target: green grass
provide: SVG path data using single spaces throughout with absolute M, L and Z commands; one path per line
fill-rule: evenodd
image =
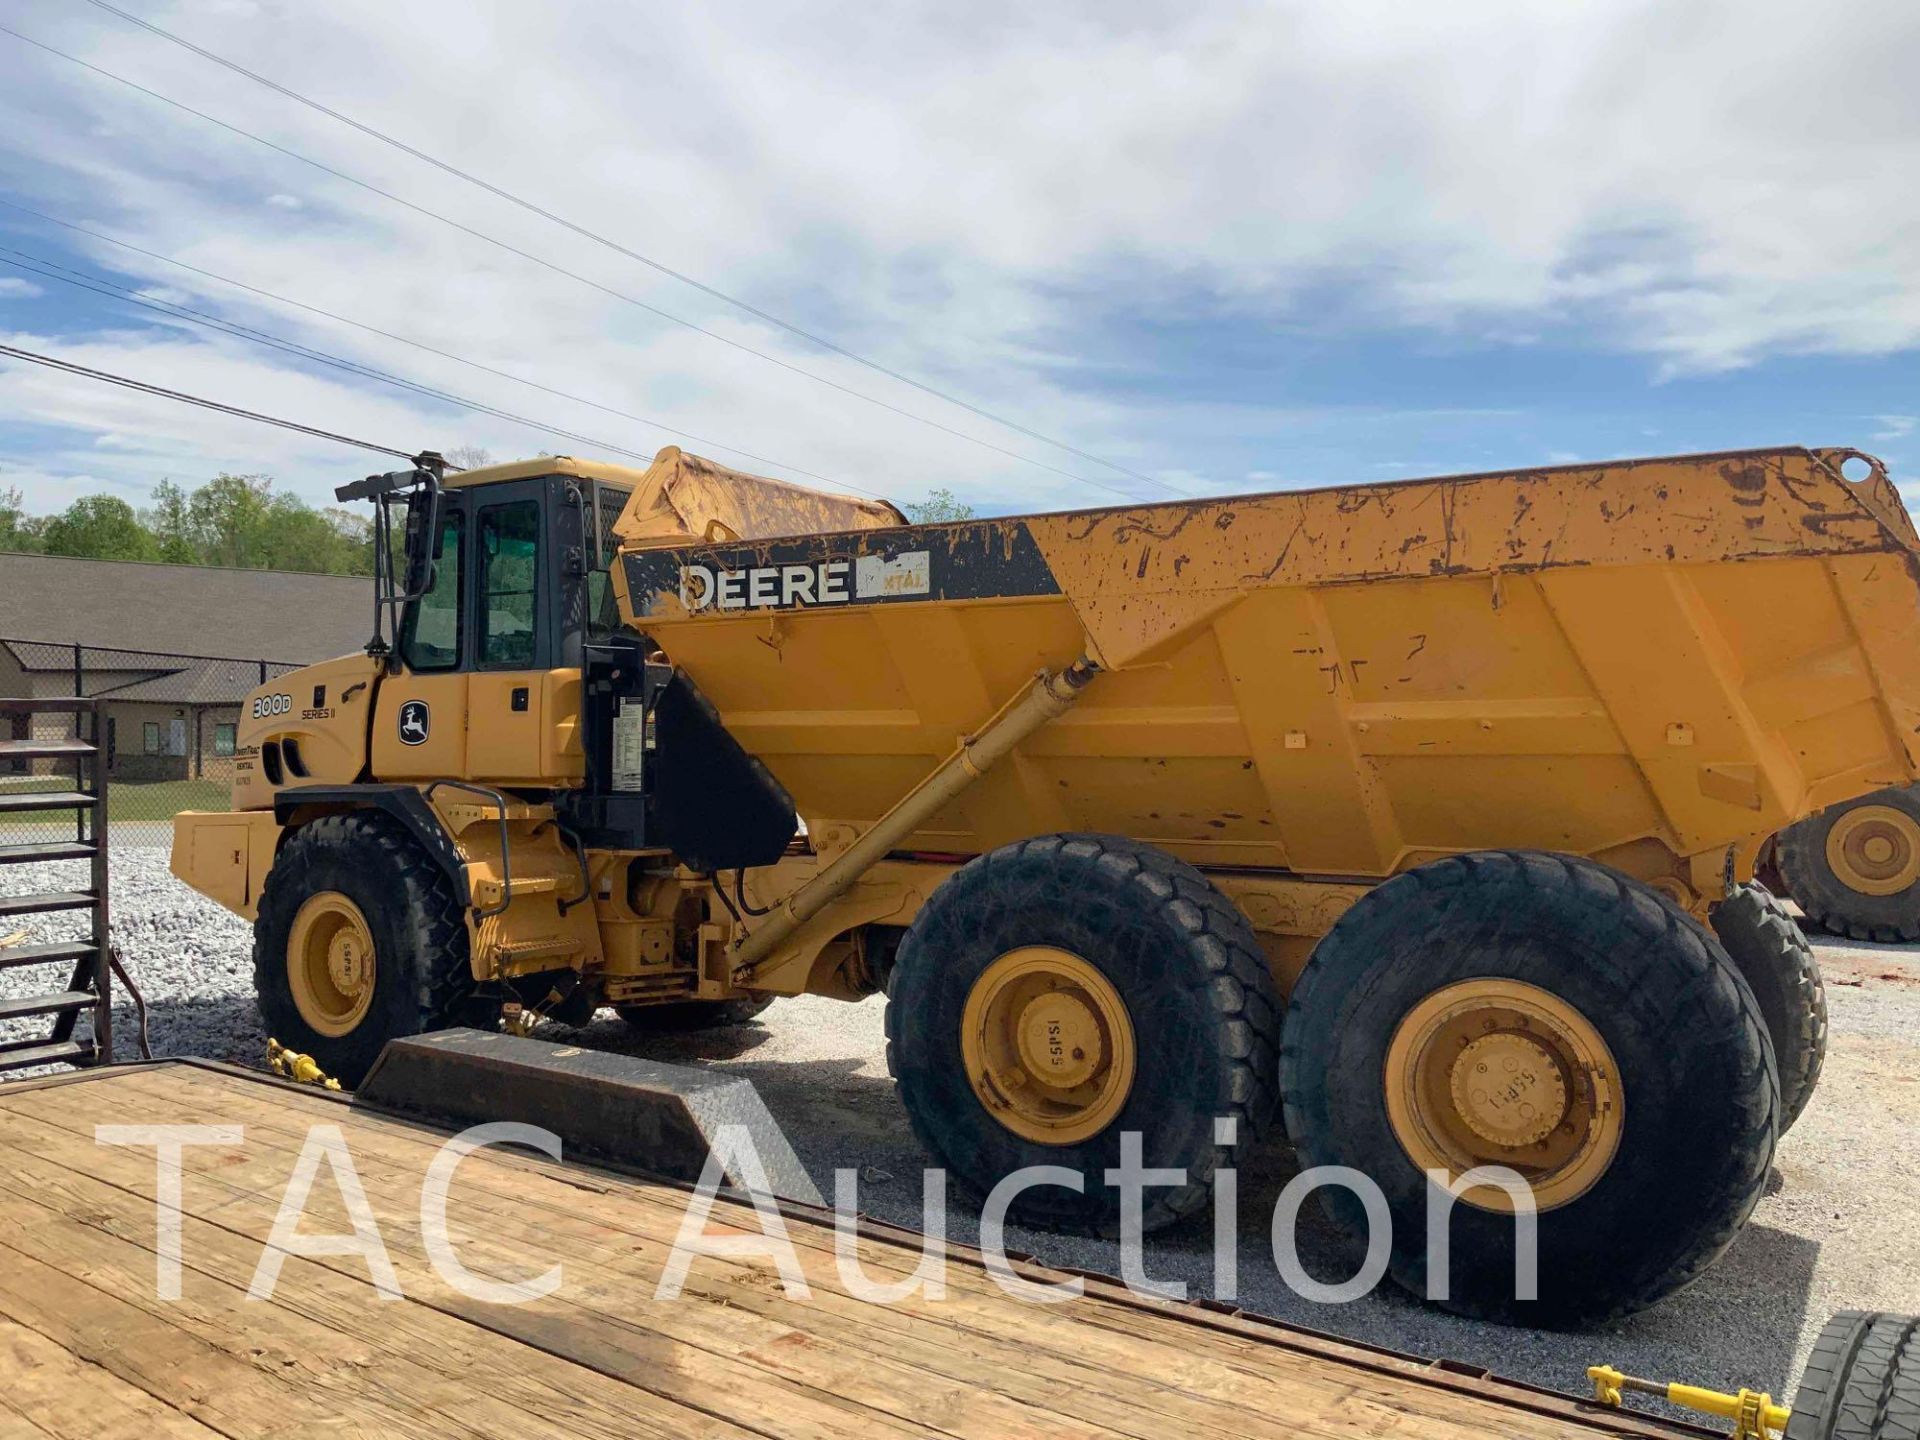
M 182 810 L 225 810 L 230 808 L 230 787 L 228 781 L 208 779 L 142 783 L 115 781 L 109 785 L 109 818 L 112 823 L 145 821 L 166 822 Z M 0 792 L 68 790 L 75 784 L 70 776 L 0 776 Z

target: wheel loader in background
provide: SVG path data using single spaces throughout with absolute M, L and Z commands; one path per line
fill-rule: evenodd
M 367 652 L 279 677 L 252 696 L 239 734 L 233 810 L 178 818 L 174 872 L 255 923 L 258 996 L 271 1032 L 352 1084 L 393 1036 L 514 1013 L 580 1024 L 605 1004 L 640 1026 L 736 1019 L 778 995 L 887 996 L 888 1057 L 908 1119 L 937 1161 L 976 1194 L 1024 1165 L 1062 1166 L 1083 1182 L 1023 1190 L 1010 1215 L 1034 1226 L 1113 1232 L 1122 1134 L 1139 1133 L 1144 1164 L 1185 1178 L 1147 1191 L 1148 1228 L 1200 1213 L 1218 1172 L 1283 1120 L 1303 1166 L 1345 1164 L 1372 1176 L 1389 1203 L 1395 1279 L 1424 1292 L 1428 1181 L 1506 1166 L 1539 1210 L 1540 1294 L 1514 1297 L 1515 1191 L 1476 1179 L 1453 1212 L 1450 1308 L 1517 1323 L 1580 1326 L 1633 1312 L 1688 1282 L 1731 1241 L 1763 1191 L 1777 1136 L 1808 1099 L 1825 1036 L 1816 966 L 1796 926 L 1753 876 L 1767 837 L 1819 809 L 1920 774 L 1920 540 L 1882 466 L 1854 452 L 1785 448 L 908 527 L 892 508 L 741 475 L 667 449 L 645 473 L 557 457 L 445 476 L 436 456 L 347 488 L 405 540 L 377 578 L 381 618 Z M 1357 1196 L 1325 1190 L 1336 1219 L 1364 1223 Z

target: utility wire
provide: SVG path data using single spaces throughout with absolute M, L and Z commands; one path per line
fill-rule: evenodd
M 148 310 L 266 346 L 385 383 L 454 406 L 531 428 L 545 435 L 565 439 L 648 463 L 655 457 L 602 439 L 567 430 L 323 351 L 183 305 L 140 295 L 136 290 L 101 277 L 76 270 L 2 244 L 0 254 L 12 256 L 14 267 Z M 873 499 L 885 499 L 871 491 L 857 490 Z
M 380 187 L 43 42 L 0 23 L 0 32 L 47 53 L 261 146 L 603 294 L 843 394 L 1013 460 L 1133 501 L 1139 498 L 1126 491 L 1023 454 L 875 397 L 661 308 Z M 1179 495 L 1163 482 L 1150 482 Z
M 847 483 L 792 464 L 679 429 L 675 426 L 559 389 L 440 348 L 220 274 L 0 197 L 0 206 L 268 300 L 405 345 L 527 387 L 674 435 L 703 447 L 737 456 L 758 464 L 776 467 L 838 489 L 859 490 Z
M 0 355 L 25 361 L 59 371 L 217 412 L 274 426 L 287 430 L 407 460 L 414 458 L 409 452 L 163 387 L 8 345 L 0 344 Z
M 363 122 L 103 0 L 90 0 L 97 8 L 481 190 L 819 347 L 893 380 L 1022 435 L 1138 481 L 1179 493 L 1163 481 L 1048 435 L 907 375 L 702 281 Z
M 14 256 L 14 267 L 144 309 L 267 346 L 464 409 L 525 426 L 549 436 L 577 442 L 646 462 L 653 458 L 644 453 L 550 425 L 336 356 L 191 308 L 138 295 L 133 289 L 62 267 L 10 247 L 0 246 L 0 254 Z

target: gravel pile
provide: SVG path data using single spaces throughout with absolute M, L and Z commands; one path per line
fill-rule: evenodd
M 1298 1166 L 1279 1141 L 1243 1164 L 1237 1301 L 1246 1309 L 1377 1345 L 1477 1364 L 1518 1379 L 1563 1389 L 1584 1389 L 1584 1366 L 1605 1360 L 1644 1375 L 1734 1389 L 1750 1384 L 1788 1394 L 1812 1339 L 1831 1311 L 1847 1307 L 1920 1311 L 1920 1248 L 1913 1241 L 1920 1212 L 1920 948 L 1820 944 L 1832 1005 L 1833 1035 L 1827 1071 L 1806 1115 L 1781 1145 L 1769 1194 L 1731 1250 L 1694 1287 L 1605 1334 L 1572 1336 L 1503 1329 L 1432 1312 L 1388 1286 L 1349 1306 L 1316 1306 L 1294 1297 L 1278 1277 L 1268 1237 L 1275 1198 Z M 753 1079 L 823 1193 L 832 1195 L 836 1167 L 859 1170 L 861 1208 L 880 1219 L 921 1226 L 923 1156 L 906 1126 L 885 1067 L 881 1001 L 850 1004 L 807 997 L 779 1002 L 752 1024 L 692 1036 L 635 1038 L 608 1013 L 584 1031 L 544 1026 L 544 1037 L 711 1067 Z M 262 1064 L 265 1040 L 252 1000 L 250 927 L 172 880 L 163 849 L 123 848 L 114 856 L 115 938 L 150 1000 L 155 1051 Z M 1214 1294 L 1209 1221 L 1153 1237 L 1145 1263 L 1149 1277 L 1186 1283 L 1193 1298 Z M 1308 1273 L 1333 1283 L 1355 1272 L 1362 1255 L 1309 1205 L 1300 1217 L 1299 1250 Z M 1118 1274 L 1118 1251 L 1108 1242 L 1012 1230 L 1008 1244 L 1059 1264 Z M 83 867 L 0 870 L 0 893 L 85 883 Z M 958 1203 L 944 1217 L 949 1236 L 963 1243 L 977 1238 L 977 1217 Z M 70 932 L 77 921 L 65 916 L 35 924 L 35 940 Z M 25 977 L 0 972 L 0 985 L 18 991 Z

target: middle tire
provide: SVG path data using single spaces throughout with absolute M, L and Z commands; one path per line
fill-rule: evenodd
M 1459 855 L 1401 874 L 1368 892 L 1321 941 L 1293 993 L 1283 1035 L 1282 1081 L 1287 1122 L 1303 1168 L 1345 1166 L 1363 1173 L 1383 1191 L 1392 1223 L 1391 1275 L 1411 1291 L 1428 1293 L 1428 1170 L 1454 1180 L 1471 1168 L 1502 1165 L 1525 1179 L 1538 1209 L 1538 1297 L 1519 1299 L 1515 1284 L 1516 1229 L 1512 1199 L 1492 1186 L 1471 1191 L 1451 1210 L 1448 1291 L 1432 1298 L 1459 1313 L 1516 1324 L 1572 1329 L 1632 1313 L 1691 1281 L 1730 1243 L 1761 1196 L 1776 1142 L 1780 1092 L 1772 1050 L 1752 993 L 1722 949 L 1699 923 L 1642 884 L 1590 860 L 1527 851 Z M 1336 1222 L 1365 1234 L 1367 1217 L 1354 1191 L 1329 1186 L 1319 1193 Z
M 1198 871 L 1153 846 L 1109 835 L 1063 834 L 1024 840 L 971 860 L 937 890 L 908 929 L 888 982 L 888 1063 L 917 1136 L 962 1186 L 979 1197 L 1012 1171 L 1034 1166 L 1066 1167 L 1082 1176 L 1081 1193 L 1050 1184 L 1021 1191 L 1008 1212 L 1014 1222 L 1050 1229 L 1112 1234 L 1121 1226 L 1119 1190 L 1106 1184 L 1104 1171 L 1121 1164 L 1121 1135 L 1140 1132 L 1144 1166 L 1185 1171 L 1185 1184 L 1146 1188 L 1143 1227 L 1153 1231 L 1204 1208 L 1218 1169 L 1265 1130 L 1274 1115 L 1279 1003 L 1267 962 L 1242 913 Z M 1216 1120 L 1236 1122 L 1230 1142 L 1216 1137 Z
M 1814 1093 L 1826 1056 L 1829 1023 L 1827 1000 L 1817 956 L 1788 910 L 1764 885 L 1756 882 L 1739 886 L 1711 913 L 1712 929 L 1754 993 L 1775 1052 L 1782 1092 L 1780 1129 L 1783 1134 L 1796 1122 Z

